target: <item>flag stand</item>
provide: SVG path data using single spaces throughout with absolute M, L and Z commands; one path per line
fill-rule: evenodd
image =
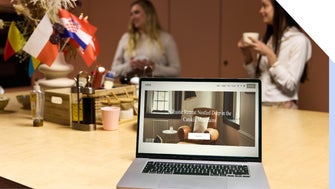
M 44 64 L 40 64 L 39 68 L 38 66 L 38 71 L 42 73 L 45 77 L 45 78 L 38 80 L 39 85 L 45 90 L 46 89 L 65 88 L 70 87 L 74 85 L 74 80 L 69 78 L 67 78 L 67 75 L 72 72 L 74 68 L 72 64 L 68 64 L 65 59 L 64 54 L 63 52 L 59 52 L 53 64 L 49 67 L 48 65 Z

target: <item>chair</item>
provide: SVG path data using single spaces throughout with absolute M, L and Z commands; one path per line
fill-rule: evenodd
M 187 125 L 180 126 L 178 129 L 178 136 L 181 142 L 184 143 L 208 144 L 213 144 L 217 141 L 219 137 L 219 133 L 217 129 L 217 111 L 216 109 L 208 108 L 200 107 L 202 108 L 194 108 L 194 112 L 192 116 L 192 124 L 191 126 Z M 190 133 L 209 133 L 210 135 L 210 140 L 204 140 L 188 139 L 189 132 Z

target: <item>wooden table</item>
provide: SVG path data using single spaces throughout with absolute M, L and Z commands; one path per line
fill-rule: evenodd
M 267 108 L 263 107 L 263 135 L 263 161 L 265 169 L 267 175 L 272 189 L 328 189 L 329 159 L 329 135 L 328 131 L 329 117 L 328 113 L 317 112 L 297 110 L 292 110 L 273 108 Z
M 0 114 L 0 137 L 1 141 L 0 148 L 0 176 L 28 186 L 34 188 L 114 188 L 121 177 L 135 157 L 136 126 L 135 122 L 121 125 L 118 131 L 103 131 L 100 125 L 96 131 L 89 132 L 73 130 L 66 126 L 45 122 L 43 127 L 33 127 L 30 112 L 22 109 L 16 100 L 15 95 L 28 92 L 7 93 L 11 98 L 5 112 Z M 300 189 L 328 188 L 328 120 L 329 114 L 325 113 L 296 110 L 288 110 L 263 107 L 263 160 L 266 172 L 272 189 L 284 189 L 289 188 Z

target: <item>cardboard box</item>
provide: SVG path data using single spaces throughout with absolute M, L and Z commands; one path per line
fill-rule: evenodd
M 58 89 L 53 89 L 45 90 L 45 111 L 44 120 L 64 125 L 70 126 L 72 121 L 71 114 L 72 110 L 71 109 L 71 88 L 62 88 Z M 107 96 L 111 99 L 120 98 L 120 99 L 125 98 L 130 98 L 137 99 L 136 89 L 135 85 L 120 85 L 114 88 L 106 90 L 104 89 L 96 90 L 94 95 L 95 99 L 96 121 L 97 125 L 102 123 L 101 118 L 101 113 L 100 108 L 104 106 L 108 106 L 106 98 Z

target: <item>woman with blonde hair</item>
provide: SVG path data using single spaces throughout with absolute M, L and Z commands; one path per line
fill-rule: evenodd
M 117 76 L 124 76 L 131 77 L 135 75 L 140 76 L 169 77 L 178 77 L 180 74 L 180 62 L 176 44 L 172 36 L 161 28 L 156 11 L 150 0 L 135 0 L 130 7 L 130 17 L 128 29 L 128 32 L 123 35 L 120 40 L 116 51 L 112 66 L 112 70 L 115 71 Z

